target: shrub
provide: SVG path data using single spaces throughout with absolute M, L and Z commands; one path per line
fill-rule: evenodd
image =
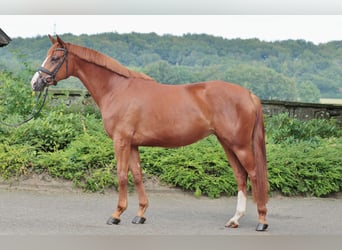
M 2 143 L 0 146 L 0 175 L 3 179 L 7 180 L 11 180 L 13 177 L 16 178 L 20 176 L 30 175 L 34 169 L 33 160 L 35 156 L 35 150 L 31 146 L 23 145 L 10 145 L 7 143 Z
M 0 111 L 4 119 L 7 115 L 16 114 L 24 116 L 29 115 L 35 105 L 36 100 L 35 95 L 30 88 L 28 88 L 26 79 L 23 79 L 23 77 L 14 76 L 12 73 L 4 71 L 0 72 L 0 87 L 1 85 L 0 92 Z
M 103 134 L 105 133 L 96 133 L 92 134 L 84 133 L 76 138 L 63 150 L 58 151 L 40 156 L 37 163 L 43 171 L 47 171 L 50 175 L 56 178 L 61 178 L 74 181 L 73 182 L 78 186 L 91 191 L 102 191 L 106 188 L 118 186 L 115 174 L 115 161 L 113 153 L 113 148 L 112 141 Z
M 314 119 L 307 121 L 302 121 L 295 118 L 290 118 L 287 113 L 283 113 L 275 116 L 266 118 L 266 127 L 267 139 L 268 143 L 285 144 L 290 144 L 302 141 L 307 141 L 313 143 L 318 143 L 320 138 L 341 137 L 342 135 L 342 130 L 337 126 L 336 120 Z
M 320 144 L 314 145 L 304 142 L 288 146 L 273 144 L 269 144 L 267 148 L 268 158 L 268 168 L 269 180 L 271 191 L 279 191 L 285 195 L 306 195 L 323 196 L 331 193 L 338 192 L 342 189 L 342 158 L 340 157 L 342 150 L 342 139 L 333 139 L 322 140 Z
M 75 114 L 68 114 L 66 115 L 62 112 L 56 111 L 52 111 L 48 116 L 43 119 L 36 119 L 17 128 L 14 133 L 9 136 L 12 144 L 27 144 L 35 147 L 37 150 L 45 152 L 53 152 L 64 148 L 78 135 L 83 132 L 82 123 L 82 116 Z

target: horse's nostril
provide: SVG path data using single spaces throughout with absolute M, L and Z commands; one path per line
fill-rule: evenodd
M 45 85 L 41 83 L 43 82 L 40 81 L 38 80 L 32 84 L 32 88 L 34 92 L 35 91 L 40 92 L 44 90 Z
M 37 82 L 33 82 L 31 86 L 34 91 L 36 88 Z

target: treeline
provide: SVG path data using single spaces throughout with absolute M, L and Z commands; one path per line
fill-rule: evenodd
M 71 34 L 60 35 L 66 41 L 95 49 L 116 59 L 129 68 L 144 72 L 160 82 L 170 84 L 175 84 L 219 79 L 240 84 L 250 89 L 263 99 L 272 99 L 311 102 L 318 102 L 320 98 L 342 98 L 342 40 L 318 45 L 302 40 L 291 40 L 272 42 L 266 42 L 255 39 L 234 39 L 230 40 L 203 34 L 199 35 L 191 34 L 180 36 L 166 35 L 160 36 L 154 33 L 145 34 L 135 33 L 124 34 L 112 33 L 102 33 L 104 34 L 75 36 Z M 47 49 L 51 46 L 49 38 L 40 36 L 33 38 L 15 38 L 7 47 L 0 49 L 0 73 L 5 70 L 16 74 L 27 68 L 35 69 L 43 62 Z M 64 88 L 78 88 L 82 85 L 75 79 L 71 79 L 59 85 Z

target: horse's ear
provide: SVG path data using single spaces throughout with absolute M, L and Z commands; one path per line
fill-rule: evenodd
M 65 48 L 65 43 L 57 34 L 56 38 L 57 36 L 57 40 L 60 45 L 64 48 Z
M 48 35 L 49 38 L 52 43 L 53 44 L 57 43 L 57 40 L 50 35 Z

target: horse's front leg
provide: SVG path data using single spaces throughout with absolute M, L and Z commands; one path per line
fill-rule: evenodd
M 128 205 L 127 198 L 128 173 L 128 164 L 131 150 L 131 146 L 129 142 L 120 137 L 120 138 L 114 141 L 114 148 L 117 165 L 118 189 L 118 202 L 116 211 L 112 215 L 107 221 L 107 224 L 111 225 L 120 223 L 120 217 L 122 213 L 126 210 Z
M 144 215 L 146 210 L 148 206 L 148 199 L 145 190 L 143 180 L 142 169 L 140 163 L 140 158 L 139 154 L 138 147 L 132 147 L 130 156 L 129 161 L 129 168 L 133 176 L 134 180 L 135 187 L 138 194 L 139 204 L 139 209 L 137 213 L 137 215 L 132 221 L 132 223 L 137 224 L 142 224 L 144 223 L 146 219 Z

